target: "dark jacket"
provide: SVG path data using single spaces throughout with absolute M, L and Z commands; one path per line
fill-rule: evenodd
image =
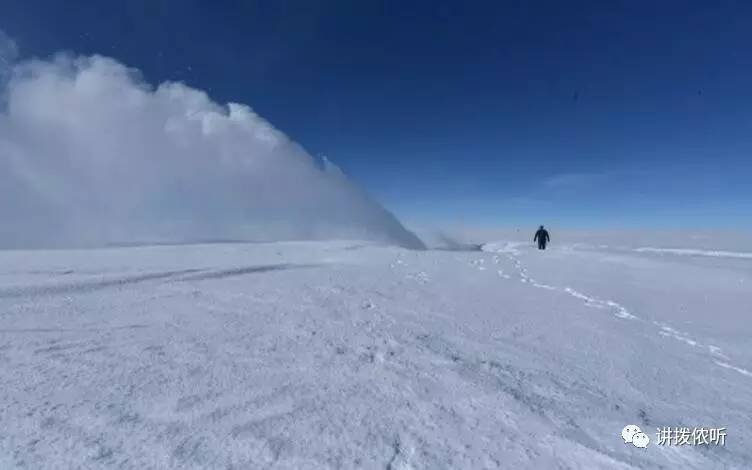
M 539 241 L 545 243 L 549 242 L 550 240 L 549 234 L 548 234 L 547 230 L 543 229 L 539 229 L 536 233 L 534 238 L 534 242 Z

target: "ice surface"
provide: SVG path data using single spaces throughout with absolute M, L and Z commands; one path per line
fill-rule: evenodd
M 683 256 L 569 244 L 539 252 L 526 243 L 486 243 L 483 252 L 413 251 L 358 242 L 188 245 L 69 251 L 0 251 L 0 469 L 134 468 L 416 469 L 681 468 L 752 468 L 752 321 L 752 265 L 748 260 Z M 657 426 L 727 427 L 726 447 L 667 447 L 655 445 Z M 624 444 L 620 431 L 628 424 L 638 425 L 653 441 L 645 450 Z

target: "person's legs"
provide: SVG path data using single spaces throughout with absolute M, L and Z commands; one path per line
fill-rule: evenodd
M 545 241 L 541 240 L 539 240 L 538 243 L 538 249 L 541 250 L 545 250 Z

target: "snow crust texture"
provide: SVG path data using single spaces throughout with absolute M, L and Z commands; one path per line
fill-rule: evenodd
M 525 244 L 502 242 L 486 244 L 483 252 L 417 251 L 346 241 L 297 243 L 188 245 L 91 250 L 0 251 L 0 469 L 554 469 L 752 469 L 752 349 L 749 344 L 752 266 L 743 259 L 556 245 L 542 253 Z M 726 446 L 657 446 L 656 429 L 663 426 L 726 427 Z M 653 441 L 644 450 L 623 443 L 620 432 L 628 424 L 638 425 Z

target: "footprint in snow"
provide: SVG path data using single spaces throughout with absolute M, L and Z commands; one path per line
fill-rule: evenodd
M 503 270 L 498 270 L 497 272 L 499 276 L 505 279 L 510 279 L 511 277 L 503 272 Z

